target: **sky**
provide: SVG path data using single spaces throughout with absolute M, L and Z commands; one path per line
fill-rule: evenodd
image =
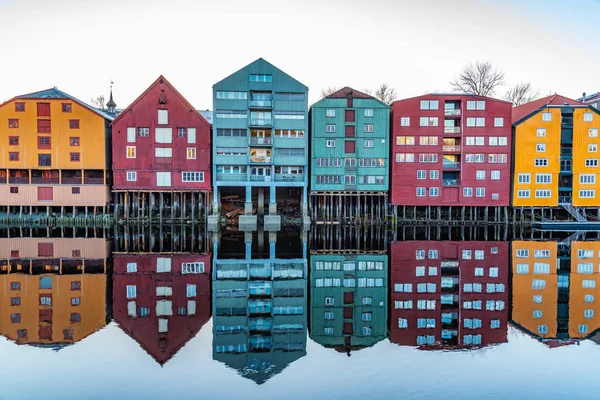
M 571 2 L 555 0 L 368 0 L 195 0 L 0 0 L 0 32 L 3 42 L 0 58 L 0 102 L 17 95 L 56 87 L 86 102 L 101 94 L 108 96 L 110 82 L 114 80 L 114 96 L 119 108 L 125 108 L 162 73 L 197 109 L 212 109 L 212 85 L 258 58 L 262 57 L 309 87 L 310 103 L 318 100 L 322 89 L 332 86 L 350 86 L 360 90 L 376 87 L 384 82 L 396 89 L 399 99 L 431 92 L 450 91 L 449 83 L 467 63 L 487 60 L 506 73 L 506 85 L 495 94 L 500 98 L 507 88 L 519 82 L 529 82 L 544 95 L 556 92 L 569 97 L 600 91 L 597 73 L 600 57 L 598 37 L 599 0 L 579 0 Z

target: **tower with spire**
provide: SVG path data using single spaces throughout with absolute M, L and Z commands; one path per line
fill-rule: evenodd
M 112 81 L 111 80 L 110 89 L 110 96 L 109 100 L 106 105 L 107 109 L 107 113 L 112 116 L 116 116 L 116 109 L 117 105 L 114 101 L 113 98 L 112 87 L 114 82 Z

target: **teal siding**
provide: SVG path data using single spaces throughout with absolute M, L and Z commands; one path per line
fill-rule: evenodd
M 374 98 L 365 99 L 359 98 L 353 98 L 353 108 L 347 108 L 347 98 L 324 98 L 312 106 L 310 111 L 311 125 L 311 191 L 330 190 L 383 191 L 389 191 L 389 152 L 390 142 L 389 121 L 390 107 Z M 333 183 L 316 183 L 319 175 L 339 176 L 339 184 Z M 319 166 L 317 162 L 319 158 L 341 159 L 341 165 Z M 361 166 L 360 159 L 383 159 L 383 166 Z M 355 141 L 355 153 L 345 153 L 344 143 L 347 139 Z M 345 128 L 348 124 L 355 127 L 355 138 L 345 138 Z M 355 110 L 355 122 L 345 122 L 345 110 Z M 368 176 L 383 176 L 383 183 L 368 183 Z M 355 176 L 355 186 L 344 185 L 344 176 Z M 356 167 L 345 167 L 345 160 L 351 158 L 355 159 Z M 326 132 L 326 125 L 336 125 L 335 133 Z M 373 109 L 373 117 L 365 117 L 365 109 Z M 326 117 L 329 109 L 335 110 L 335 117 Z M 373 125 L 373 132 L 365 132 L 365 125 Z M 327 147 L 327 140 L 335 140 L 335 147 Z M 365 147 L 365 140 L 373 141 L 373 147 Z M 361 177 L 366 177 L 362 184 Z
M 235 186 L 248 187 L 257 185 L 271 187 L 286 186 L 305 187 L 304 196 L 308 185 L 308 88 L 304 85 L 261 58 L 213 85 L 213 107 L 214 111 L 213 128 L 213 186 Z M 264 149 L 271 152 L 269 161 L 259 164 L 250 164 L 251 147 L 249 138 L 253 129 L 266 131 L 272 139 L 268 146 L 251 146 L 255 148 Z M 247 173 L 236 177 L 217 174 L 218 165 L 247 165 Z M 273 107 L 250 108 L 251 92 L 267 92 L 274 100 L 265 103 Z M 303 166 L 303 174 L 293 175 L 284 179 L 275 178 L 275 166 Z M 251 112 L 271 113 L 270 124 L 259 128 L 251 128 Z M 270 169 L 270 181 L 256 181 L 251 179 L 253 167 L 266 167 Z M 225 147 L 244 147 L 247 151 L 247 155 L 217 155 L 217 150 Z M 246 99 L 217 99 L 217 91 L 246 93 Z M 276 130 L 304 131 L 304 138 L 285 138 L 276 136 Z M 241 129 L 246 133 L 240 137 L 223 137 L 218 135 L 219 129 Z M 275 100 L 278 93 L 286 93 L 303 94 L 303 100 Z M 273 82 L 250 82 L 250 75 L 271 75 Z M 220 118 L 220 111 L 232 111 L 242 118 Z M 282 118 L 281 112 L 294 112 L 294 119 Z M 297 149 L 291 156 L 289 149 Z

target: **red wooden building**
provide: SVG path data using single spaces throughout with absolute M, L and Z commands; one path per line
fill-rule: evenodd
M 390 291 L 390 342 L 408 346 L 418 346 L 423 349 L 480 348 L 488 345 L 507 342 L 507 326 L 509 314 L 509 253 L 508 242 L 492 242 L 474 241 L 468 242 L 405 241 L 391 243 L 390 254 L 391 282 Z
M 210 159 L 211 127 L 206 119 L 161 75 L 151 86 L 147 89 L 128 107 L 119 114 L 112 123 L 113 130 L 112 143 L 113 175 L 115 198 L 116 204 L 125 204 L 124 212 L 137 215 L 137 206 L 150 210 L 156 206 L 173 204 L 185 214 L 196 208 L 195 217 L 206 203 L 206 197 L 211 190 Z
M 143 349 L 162 365 L 172 358 L 187 342 L 193 338 L 210 318 L 211 313 L 210 296 L 210 255 L 200 254 L 115 254 L 114 259 L 113 292 L 113 310 L 114 318 L 124 332 L 138 342 Z
M 392 106 L 392 152 L 391 203 L 395 205 L 424 206 L 487 206 L 504 207 L 510 205 L 511 125 L 511 104 L 497 99 L 472 95 L 450 94 L 430 94 L 394 102 Z

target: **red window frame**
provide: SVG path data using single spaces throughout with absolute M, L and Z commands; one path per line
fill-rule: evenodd
M 17 194 L 19 193 L 18 188 L 19 187 L 10 187 L 10 194 Z
M 25 112 L 25 103 L 23 102 L 15 102 L 15 112 Z
M 72 187 L 72 194 L 80 194 L 80 187 Z
M 19 161 L 19 152 L 9 152 L 9 161 Z
M 70 129 L 79 129 L 80 127 L 80 120 L 76 119 L 72 120 L 69 120 L 69 125 Z
M 51 137 L 49 136 L 39 136 L 38 139 L 38 149 L 51 149 Z
M 80 146 L 80 138 L 78 137 L 70 137 L 70 146 Z
M 19 119 L 8 119 L 8 128 L 13 129 L 19 128 Z
M 40 118 L 37 122 L 38 133 L 51 133 L 51 120 L 41 119 Z
M 37 103 L 37 116 L 40 117 L 49 117 L 50 115 L 50 103 Z
M 70 155 L 70 161 L 75 162 L 79 162 L 80 160 L 80 153 L 76 152 L 71 152 Z
M 18 146 L 19 144 L 19 136 L 9 136 L 9 145 L 12 146 Z
M 71 113 L 72 111 L 72 103 L 62 103 L 62 112 L 65 113 Z

